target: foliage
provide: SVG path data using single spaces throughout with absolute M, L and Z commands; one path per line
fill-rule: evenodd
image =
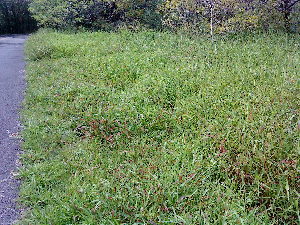
M 31 17 L 28 11 L 28 5 L 30 2 L 30 10 L 40 26 L 59 29 L 69 29 L 74 30 L 83 28 L 91 30 L 114 30 L 120 27 L 134 28 L 144 27 L 158 29 L 182 30 L 197 32 L 223 33 L 256 30 L 284 29 L 288 31 L 300 32 L 299 0 L 188 0 L 84 0 L 2 0 L 0 3 L 0 29 L 4 30 L 31 30 L 35 27 L 35 22 Z M 17 26 L 20 22 L 24 26 Z
M 138 23 L 140 25 L 146 26 L 152 28 L 160 28 L 161 24 L 161 20 L 160 15 L 157 10 L 158 5 L 160 4 L 161 0 L 154 0 L 150 1 L 146 0 L 116 0 L 115 2 L 117 6 L 118 10 L 122 15 L 122 19 L 123 23 L 125 23 L 135 25 Z
M 188 30 L 192 29 L 201 32 L 208 30 L 210 25 L 210 29 L 217 33 L 230 32 L 236 32 L 254 30 L 283 29 L 290 30 L 291 26 L 291 21 L 295 20 L 299 22 L 294 22 L 294 29 L 296 24 L 298 30 L 300 19 L 292 13 L 297 11 L 297 7 L 298 0 L 255 0 L 251 1 L 241 0 L 182 0 L 166 0 L 161 7 L 162 14 L 164 15 L 164 24 L 174 29 L 178 29 L 178 27 L 182 27 Z
M 34 20 L 32 18 L 28 10 L 29 0 L 1 0 L 0 3 L 0 33 L 24 33 L 32 31 L 36 28 L 36 24 Z
M 22 119 L 24 126 L 23 136 L 24 142 L 23 168 L 21 174 L 23 181 L 21 192 L 22 202 L 29 209 L 21 224 L 236 224 L 296 224 L 299 219 L 299 83 L 300 35 L 278 34 L 263 34 L 243 36 L 234 36 L 216 40 L 216 48 L 206 38 L 195 38 L 166 33 L 124 31 L 120 33 L 80 33 L 71 35 L 53 32 L 40 32 L 30 37 L 27 47 L 28 66 L 27 70 L 28 88 Z
M 45 0 L 36 0 L 32 1 L 30 9 L 34 16 L 41 26 L 56 28 L 62 28 L 64 29 L 81 27 L 99 29 L 104 29 L 108 26 L 108 22 L 114 22 L 118 19 L 118 15 L 115 14 L 115 4 L 104 1 L 92 0 L 68 0 L 70 1 L 60 0 L 51 1 Z
M 131 24 L 139 23 L 151 27 L 158 27 L 160 22 L 159 14 L 155 12 L 158 2 L 157 0 L 152 1 L 142 0 L 134 0 L 130 1 L 126 0 L 106 1 L 96 0 L 67 0 L 69 1 L 61 0 L 52 1 L 44 0 L 34 0 L 31 5 L 31 10 L 35 17 L 41 26 L 59 28 L 77 28 L 79 27 L 95 29 L 111 29 L 114 27 L 118 26 L 122 23 Z

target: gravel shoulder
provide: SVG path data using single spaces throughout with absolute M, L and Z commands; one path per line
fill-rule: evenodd
M 25 66 L 23 50 L 27 35 L 11 35 L 9 36 L 0 36 L 0 224 L 12 224 L 18 217 L 20 213 L 16 206 L 16 199 L 18 196 L 19 181 L 14 178 L 13 174 L 18 165 L 18 156 L 20 152 L 18 137 L 18 133 L 20 129 L 19 115 L 19 111 L 23 97 L 25 87 L 24 70 Z

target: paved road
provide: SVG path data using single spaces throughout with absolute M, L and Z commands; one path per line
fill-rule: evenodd
M 20 153 L 19 146 L 19 142 L 16 137 L 20 129 L 19 118 L 19 111 L 23 96 L 25 86 L 24 75 L 24 67 L 25 65 L 23 57 L 23 46 L 27 36 L 21 35 L 13 35 L 9 36 L 0 36 L 0 225 L 12 224 L 18 217 L 20 213 L 16 206 L 15 200 L 18 196 L 18 191 L 19 181 L 13 178 L 13 173 L 16 169 L 18 162 L 18 154 Z

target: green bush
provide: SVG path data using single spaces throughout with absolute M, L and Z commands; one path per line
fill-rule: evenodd
M 160 11 L 164 17 L 163 22 L 166 26 L 174 30 L 180 29 L 191 30 L 195 32 L 206 32 L 210 30 L 215 33 L 227 33 L 260 30 L 284 30 L 297 32 L 300 28 L 300 19 L 297 13 L 299 10 L 299 0 L 269 0 L 265 1 L 257 0 L 252 1 L 220 0 L 199 1 L 191 0 L 166 0 L 160 7 Z
M 128 28 L 144 27 L 158 29 L 164 29 L 192 31 L 198 33 L 227 33 L 260 30 L 284 30 L 297 32 L 299 29 L 299 5 L 298 0 L 269 0 L 265 1 L 261 0 L 248 1 L 242 0 L 211 0 L 207 1 L 189 0 L 115 0 L 57 0 L 53 1 L 41 0 L 32 0 L 31 6 L 31 10 L 37 20 L 41 26 L 47 27 L 68 29 L 87 28 L 93 30 L 113 30 L 124 26 Z
M 62 0 L 51 1 L 43 0 L 33 0 L 31 4 L 31 11 L 41 26 L 47 27 L 67 29 L 87 28 L 94 30 L 111 30 L 123 24 L 129 25 L 138 24 L 153 28 L 158 28 L 160 23 L 159 15 L 156 11 L 158 1 L 134 0 L 105 1 L 97 0 L 70 0 L 66 1 Z

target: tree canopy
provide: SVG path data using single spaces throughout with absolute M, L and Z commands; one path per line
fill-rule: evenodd
M 32 18 L 30 13 L 28 9 L 30 2 L 29 0 L 0 0 L 0 33 L 24 33 L 29 32 L 35 29 L 36 27 L 36 21 Z
M 196 32 L 210 32 L 221 33 L 272 29 L 300 32 L 300 0 L 0 0 L 0 32 L 24 32 L 32 30 L 35 26 L 35 21 L 37 22 L 39 26 L 60 29 L 77 29 L 83 28 L 91 30 L 113 30 L 123 26 L 135 28 L 140 26 L 151 28 L 176 30 L 181 29 Z M 32 14 L 35 20 L 30 16 Z

